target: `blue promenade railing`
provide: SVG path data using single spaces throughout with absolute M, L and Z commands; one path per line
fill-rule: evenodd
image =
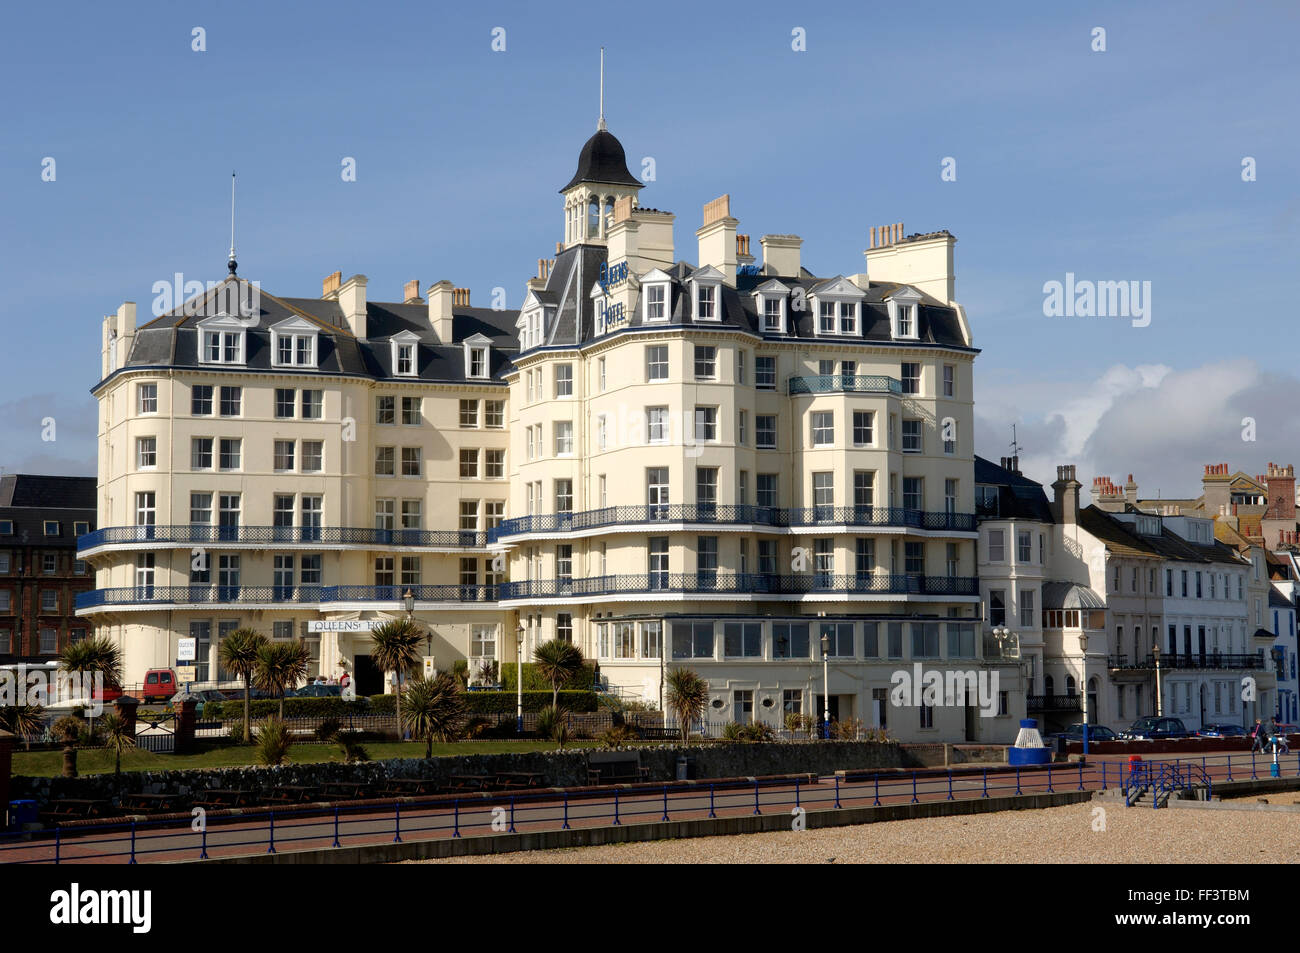
M 687 819 L 784 814 L 787 824 L 792 808 L 826 812 L 946 801 L 1004 799 L 1006 808 L 1018 807 L 1017 796 L 1057 794 L 1075 801 L 1096 790 L 1115 790 L 1126 798 L 1147 789 L 1165 794 L 1203 786 L 1208 797 L 1214 784 L 1269 776 L 1272 757 L 1238 752 L 1141 763 L 1138 769 L 1121 762 L 1094 761 L 1036 766 L 990 766 L 887 771 L 855 770 L 827 776 L 799 775 L 710 781 L 629 783 L 610 790 L 590 787 L 539 791 L 462 793 L 278 807 L 254 806 L 228 812 L 208 811 L 202 829 L 195 831 L 189 811 L 165 817 L 132 816 L 46 829 L 0 832 L 0 863 L 24 864 L 173 862 L 276 853 L 283 849 L 320 850 L 429 840 L 497 837 L 521 831 L 589 829 Z M 1278 758 L 1278 776 L 1300 777 L 1300 754 Z M 1151 798 L 1157 808 L 1168 798 Z
M 978 578 L 894 574 L 850 575 L 813 572 L 795 575 L 696 572 L 692 573 L 645 573 L 504 582 L 497 585 L 501 600 L 543 597 L 589 597 L 624 593 L 631 594 L 674 593 L 705 594 L 715 593 L 800 595 L 821 593 L 849 595 L 883 595 L 902 594 L 956 596 L 974 596 L 979 594 Z
M 86 550 L 105 545 L 150 543 L 186 545 L 203 543 L 216 544 L 280 544 L 378 546 L 469 549 L 484 547 L 487 541 L 486 532 L 446 530 L 386 529 L 347 527 L 304 527 L 244 525 L 225 526 L 178 524 L 102 528 L 78 537 L 78 550 Z
M 577 512 L 524 516 L 507 519 L 486 534 L 489 542 L 529 533 L 564 533 L 624 524 L 689 523 L 756 525 L 789 528 L 841 525 L 859 527 L 887 527 L 954 532 L 975 532 L 975 514 L 894 507 L 859 506 L 821 506 L 789 508 L 744 504 L 682 503 L 672 504 L 615 506 Z

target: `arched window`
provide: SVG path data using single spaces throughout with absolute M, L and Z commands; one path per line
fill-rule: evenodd
M 1053 677 L 1049 675 L 1044 675 L 1044 691 L 1046 695 L 1050 696 L 1054 694 L 1054 681 Z
M 1073 697 L 1076 693 L 1076 683 L 1075 678 L 1070 674 L 1066 679 L 1066 694 Z
M 599 232 L 599 223 L 600 207 L 599 200 L 596 196 L 591 196 L 588 201 L 586 233 L 588 237 L 596 237 Z
M 614 200 L 612 196 L 607 196 L 605 200 L 604 211 L 604 215 L 606 231 L 613 225 L 614 204 Z

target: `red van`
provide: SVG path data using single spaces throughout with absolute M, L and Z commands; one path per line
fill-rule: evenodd
M 141 693 L 142 701 L 147 702 L 166 701 L 179 691 L 179 684 L 174 669 L 152 669 L 147 671 Z

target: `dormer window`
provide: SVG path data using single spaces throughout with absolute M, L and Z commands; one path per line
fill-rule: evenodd
M 661 323 L 669 320 L 669 275 L 656 268 L 641 278 L 642 323 Z
M 392 372 L 394 376 L 413 377 L 418 376 L 418 336 L 407 329 L 395 335 L 390 340 L 391 350 Z
M 650 321 L 662 321 L 666 319 L 666 286 L 659 284 L 648 286 L 646 290 L 646 311 L 645 320 Z
M 866 295 L 857 285 L 839 275 L 816 286 L 809 295 L 815 302 L 817 318 L 816 331 L 817 336 L 861 336 L 862 300 Z
M 720 294 L 723 274 L 711 266 L 705 266 L 694 273 L 690 279 L 692 288 L 692 312 L 696 321 L 717 322 L 721 320 Z
M 465 372 L 467 379 L 487 379 L 489 375 L 489 349 L 492 341 L 483 334 L 475 334 L 464 342 Z
M 898 319 L 898 335 L 901 337 L 911 337 L 915 336 L 915 305 L 900 305 Z
M 246 347 L 246 325 L 237 317 L 227 314 L 218 314 L 199 323 L 200 342 L 199 357 L 200 363 L 210 364 L 241 365 L 245 363 Z
M 696 304 L 696 316 L 698 320 L 716 320 L 716 286 L 702 286 L 698 288 Z
M 760 332 L 766 334 L 786 334 L 787 303 L 789 290 L 783 283 L 773 279 L 758 287 L 754 292 L 760 323 Z
M 271 327 L 273 367 L 304 367 L 315 368 L 317 364 L 317 331 L 308 321 L 295 317 Z
M 892 337 L 916 340 L 919 336 L 919 327 L 918 310 L 921 297 L 920 293 L 909 287 L 904 287 L 889 297 L 887 303 L 891 324 Z

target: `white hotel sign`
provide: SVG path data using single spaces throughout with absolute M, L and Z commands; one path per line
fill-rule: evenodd
M 355 632 L 370 631 L 382 624 L 384 620 L 369 619 L 367 620 L 314 620 L 308 622 L 308 632 Z

